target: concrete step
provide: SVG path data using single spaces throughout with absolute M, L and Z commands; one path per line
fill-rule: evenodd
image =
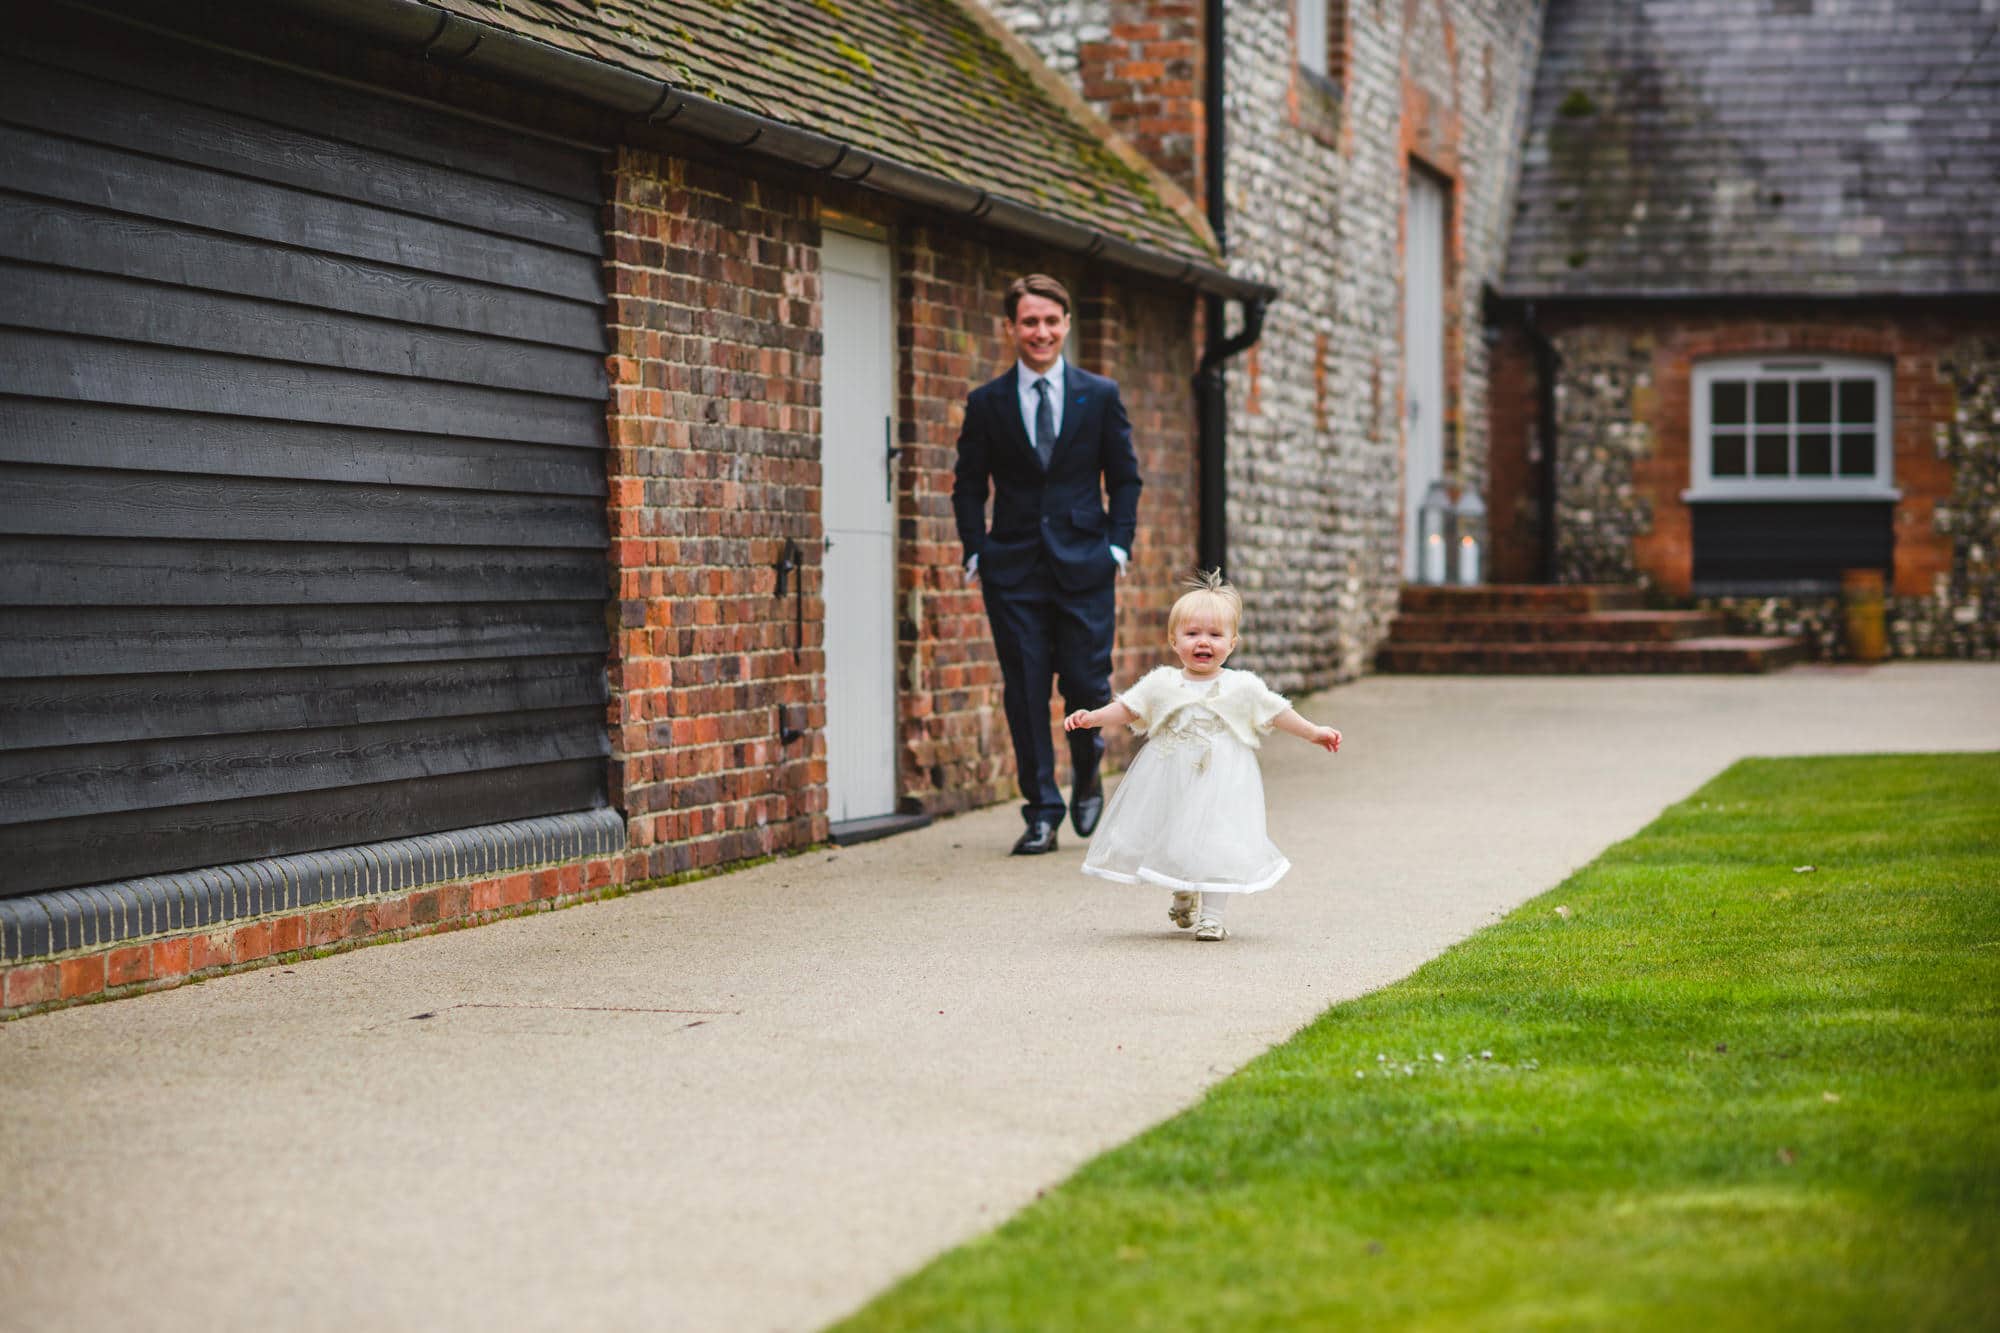
M 1471 587 L 1406 585 L 1401 589 L 1399 607 L 1403 613 L 1461 615 L 1513 613 L 1548 614 L 1581 614 L 1603 610 L 1639 609 L 1644 603 L 1640 589 L 1631 585 L 1484 585 Z
M 1716 612 L 1617 610 L 1582 613 L 1449 615 L 1401 613 L 1392 623 L 1390 641 L 1397 644 L 1456 644 L 1580 642 L 1663 642 L 1725 634 L 1727 621 Z
M 1378 651 L 1377 668 L 1385 672 L 1436 674 L 1611 674 L 1688 673 L 1753 674 L 1771 671 L 1808 658 L 1810 648 L 1804 639 L 1715 636 L 1661 642 L 1479 643 L 1474 644 L 1392 643 Z

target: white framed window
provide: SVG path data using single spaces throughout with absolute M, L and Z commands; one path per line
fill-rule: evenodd
M 1329 74 L 1328 58 L 1329 50 L 1328 7 L 1330 0 L 1295 0 L 1296 46 L 1298 64 L 1325 79 Z
M 1841 357 L 1777 356 L 1718 359 L 1697 363 L 1692 380 L 1692 484 L 1684 500 L 1755 499 L 1762 500 L 1897 499 L 1892 480 L 1892 373 L 1888 362 Z

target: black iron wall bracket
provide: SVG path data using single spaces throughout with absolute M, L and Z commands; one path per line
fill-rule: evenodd
M 796 663 L 803 648 L 803 599 L 805 579 L 803 567 L 803 552 L 796 541 L 788 538 L 782 552 L 773 567 L 776 576 L 775 593 L 779 598 L 785 597 L 789 581 L 795 604 L 795 620 L 792 652 Z M 788 724 L 785 705 L 777 705 L 778 734 L 782 745 L 788 745 L 802 738 L 805 732 Z

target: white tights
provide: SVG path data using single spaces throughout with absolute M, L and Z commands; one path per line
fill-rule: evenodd
M 1220 920 L 1229 901 L 1235 895 L 1222 893 L 1204 893 L 1199 896 L 1199 915 Z

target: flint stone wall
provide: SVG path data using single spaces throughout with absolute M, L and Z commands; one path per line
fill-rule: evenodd
M 1634 540 L 1652 531 L 1652 509 L 1635 488 L 1635 468 L 1653 454 L 1653 427 L 1644 413 L 1634 409 L 1652 389 L 1652 340 L 1625 331 L 1585 327 L 1564 332 L 1553 339 L 1561 362 L 1554 393 L 1557 422 L 1556 577 L 1562 583 L 1637 583 L 1650 588 L 1652 577 L 1634 563 Z

